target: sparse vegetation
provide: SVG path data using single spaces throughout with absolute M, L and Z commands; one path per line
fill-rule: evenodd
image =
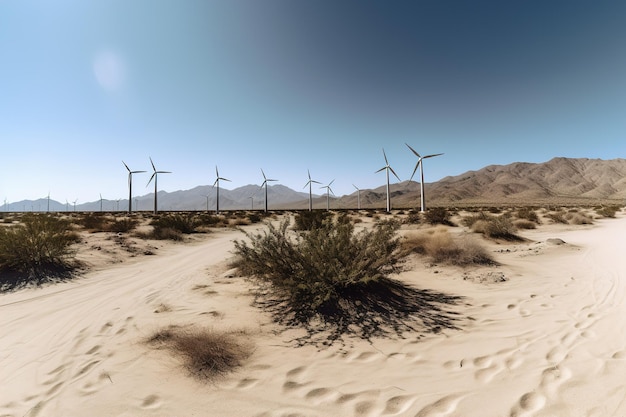
M 463 224 L 471 228 L 471 230 L 477 233 L 481 233 L 486 237 L 493 239 L 500 239 L 512 241 L 518 241 L 523 239 L 514 233 L 518 230 L 509 215 L 492 215 L 482 212 L 478 214 L 466 217 L 462 220 Z
M 608 218 L 615 218 L 615 216 L 616 212 L 620 210 L 619 206 L 603 206 L 595 210 L 597 214 L 603 217 Z
M 214 331 L 205 329 L 184 329 L 177 327 L 172 327 L 155 332 L 146 342 L 155 347 L 165 347 L 175 354 L 180 356 L 184 359 L 185 367 L 193 377 L 205 381 L 211 381 L 230 372 L 240 366 L 252 354 L 253 348 L 249 343 L 243 343 L 239 334 Z
M 43 214 L 25 214 L 21 219 L 21 223 L 10 226 L 0 227 L 0 270 L 7 272 L 7 278 L 10 282 L 1 282 L 3 286 L 13 287 L 28 282 L 40 283 L 52 277 L 65 276 L 77 265 L 72 262 L 74 252 L 70 246 L 78 240 L 78 235 L 71 231 L 70 223 L 54 216 Z
M 524 208 L 520 208 L 517 212 L 517 215 L 518 219 L 522 220 L 526 220 L 532 222 L 536 224 L 540 224 L 541 223 L 539 218 L 535 210 L 531 208 L 527 207 L 522 207 Z
M 304 211 L 297 213 L 295 217 L 295 221 L 294 230 L 303 231 L 308 231 L 317 228 L 321 227 L 324 221 L 329 218 L 330 214 L 328 211 L 315 210 L 311 211 Z
M 559 211 L 554 211 L 546 213 L 545 217 L 549 219 L 554 223 L 564 224 L 568 224 L 568 220 L 565 217 L 565 213 L 561 210 L 557 210 Z
M 450 215 L 446 209 L 442 207 L 436 207 L 430 209 L 425 212 L 425 218 L 426 222 L 432 225 L 441 224 L 441 225 L 454 226 L 454 225 L 450 220 Z
M 518 219 L 513 222 L 514 226 L 518 229 L 536 229 L 537 225 L 538 224 L 534 222 L 526 219 Z
M 483 247 L 474 240 L 467 236 L 455 240 L 445 228 L 439 228 L 428 231 L 409 234 L 402 240 L 402 246 L 405 251 L 423 254 L 430 257 L 434 263 L 444 263 L 454 265 L 465 266 L 475 264 L 483 265 L 486 264 L 494 264 L 495 262 Z
M 262 285 L 259 303 L 273 312 L 277 321 L 290 325 L 303 325 L 312 333 L 319 329 L 314 324 L 320 323 L 324 330 L 330 330 L 329 339 L 334 340 L 346 333 L 354 333 L 365 338 L 393 331 L 398 334 L 415 327 L 417 318 L 428 328 L 454 327 L 452 315 L 443 311 L 441 304 L 454 304 L 459 298 L 414 289 L 389 278 L 390 274 L 397 271 L 403 255 L 399 250 L 399 240 L 396 234 L 399 224 L 392 222 L 380 222 L 371 230 L 365 230 L 355 233 L 352 222 L 337 223 L 328 218 L 320 226 L 305 233 L 295 234 L 288 231 L 289 221 L 283 221 L 278 227 L 268 224 L 267 230 L 258 234 L 245 233 L 250 242 L 235 241 L 235 252 L 239 259 L 236 264 L 242 273 L 256 277 Z M 436 317 L 422 309 L 438 310 Z

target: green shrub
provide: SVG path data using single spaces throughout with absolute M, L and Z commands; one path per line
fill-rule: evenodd
M 134 219 L 125 217 L 127 218 L 116 219 L 111 222 L 106 226 L 106 230 L 111 232 L 120 233 L 126 233 L 132 231 L 138 225 L 138 221 Z
M 395 236 L 399 224 L 392 222 L 380 222 L 372 230 L 368 229 L 355 233 L 353 223 L 334 223 L 329 219 L 307 233 L 294 234 L 288 231 L 289 221 L 283 221 L 278 228 L 269 223 L 267 230 L 258 234 L 245 233 L 250 243 L 235 240 L 235 254 L 239 257 L 236 265 L 242 273 L 256 277 L 267 289 L 261 295 L 261 305 L 271 310 L 276 320 L 289 325 L 304 325 L 312 334 L 317 330 L 316 323 L 320 323 L 324 330 L 330 330 L 329 339 L 334 340 L 347 333 L 354 333 L 365 338 L 390 332 L 398 334 L 418 326 L 420 322 L 429 328 L 455 327 L 452 315 L 443 310 L 441 304 L 455 304 L 459 298 L 442 295 L 433 298 L 431 292 L 417 290 L 389 278 L 389 274 L 396 272 L 404 255 L 399 250 L 399 239 Z M 432 309 L 440 310 L 437 315 L 430 314 Z
M 169 229 L 174 230 L 180 233 L 187 234 L 195 233 L 196 229 L 200 224 L 199 222 L 193 214 L 169 214 L 165 215 L 162 215 L 152 220 L 150 224 L 153 226 L 155 231 L 161 229 Z
M 304 211 L 297 213 L 295 217 L 295 221 L 294 230 L 303 231 L 308 231 L 317 228 L 321 227 L 324 221 L 329 218 L 330 214 L 328 211 L 315 210 L 311 211 Z
M 0 270 L 12 272 L 18 274 L 14 277 L 18 282 L 12 281 L 12 284 L 3 281 L 2 285 L 17 285 L 25 280 L 36 283 L 43 282 L 49 276 L 65 275 L 77 265 L 72 262 L 74 252 L 70 246 L 79 240 L 78 235 L 71 231 L 70 224 L 66 221 L 50 215 L 40 214 L 25 214 L 21 220 L 21 224 L 5 227 L 0 227 Z
M 95 232 L 101 231 L 105 230 L 107 223 L 107 219 L 103 215 L 94 213 L 89 213 L 80 219 L 78 223 L 88 230 Z
M 450 215 L 446 209 L 442 207 L 437 207 L 429 209 L 425 213 L 425 218 L 426 222 L 432 225 L 439 224 L 443 225 L 454 226 L 454 225 L 450 220 Z

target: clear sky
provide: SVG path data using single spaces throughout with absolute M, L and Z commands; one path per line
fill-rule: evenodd
M 442 156 L 425 161 L 426 183 L 496 163 L 543 162 L 557 156 L 611 159 L 626 157 L 626 1 L 533 0 L 515 1 L 448 0 L 375 1 L 359 0 L 91 0 L 0 0 L 0 204 L 50 195 L 52 199 L 82 202 L 126 197 L 128 180 L 122 159 L 134 170 L 150 170 L 149 155 L 160 169 L 174 172 L 159 177 L 159 190 L 174 191 L 213 183 L 217 164 L 221 175 L 233 181 L 221 185 L 228 189 L 262 181 L 260 168 L 286 186 L 302 191 L 310 168 L 313 179 L 326 183 L 335 178 L 333 189 L 337 195 L 353 193 L 352 183 L 363 189 L 384 185 L 384 173 L 373 173 L 384 165 L 382 147 L 402 181 L 409 178 L 416 161 L 404 143 L 425 154 L 445 152 Z M 146 194 L 149 174 L 135 175 L 134 194 Z

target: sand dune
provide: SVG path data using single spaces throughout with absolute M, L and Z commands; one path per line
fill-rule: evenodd
M 457 311 L 463 316 L 459 331 L 445 330 L 437 334 L 407 334 L 404 339 L 366 341 L 351 339 L 322 350 L 314 346 L 296 347 L 289 341 L 300 334 L 297 330 L 283 331 L 252 304 L 251 285 L 231 272 L 226 262 L 233 239 L 242 237 L 238 232 L 225 231 L 212 234 L 205 241 L 167 247 L 154 256 L 89 273 L 82 279 L 43 288 L 0 295 L 0 416 L 329 416 L 578 416 L 626 416 L 626 258 L 622 253 L 626 238 L 626 217 L 613 220 L 599 220 L 595 226 L 544 226 L 524 233 L 531 243 L 488 246 L 502 266 L 466 270 L 428 265 L 418 260 L 397 278 L 415 285 L 466 297 Z M 155 330 L 174 324 L 196 324 L 218 329 L 245 329 L 257 348 L 244 366 L 224 379 L 208 384 L 191 379 L 178 361 L 166 351 L 151 349 L 142 341 Z M 484 276 L 505 277 L 505 282 L 477 282 Z M 567 245 L 548 244 L 548 238 L 562 238 Z

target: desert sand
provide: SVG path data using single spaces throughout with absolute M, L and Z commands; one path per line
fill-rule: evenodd
M 240 231 L 220 230 L 192 243 L 163 245 L 155 256 L 144 256 L 97 268 L 73 281 L 0 295 L 0 416 L 440 416 L 626 416 L 626 231 L 626 217 L 619 213 L 617 219 L 604 219 L 587 226 L 547 225 L 521 233 L 529 242 L 510 244 L 486 243 L 500 266 L 462 268 L 434 265 L 415 257 L 397 278 L 417 286 L 464 297 L 462 303 L 454 308 L 459 314 L 458 330 L 406 334 L 404 338 L 366 340 L 351 338 L 328 347 L 298 346 L 292 341 L 303 333 L 274 324 L 270 316 L 253 305 L 252 284 L 229 267 L 233 240 L 242 238 Z M 144 342 L 154 331 L 172 325 L 196 325 L 214 329 L 243 330 L 256 348 L 241 368 L 209 384 L 190 377 L 178 359 L 165 350 L 153 349 Z M 566 244 L 553 244 L 550 238 L 561 238 Z

